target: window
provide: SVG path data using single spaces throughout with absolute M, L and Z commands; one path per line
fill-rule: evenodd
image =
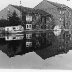
M 26 21 L 28 21 L 28 22 L 32 21 L 32 16 L 27 15 L 26 17 Z
M 60 10 L 60 15 L 62 13 Z
M 27 29 L 28 27 L 30 25 L 27 25 Z
M 26 24 L 26 29 L 30 29 L 31 31 L 32 27 L 32 24 Z

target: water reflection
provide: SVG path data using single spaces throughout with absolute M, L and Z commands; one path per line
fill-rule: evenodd
M 5 38 L 6 41 L 17 40 L 21 40 L 25 37 L 24 36 L 23 34 L 8 34 L 10 35 L 6 35 Z
M 34 52 L 33 51 L 37 53 L 35 54 L 38 54 L 41 58 L 45 59 L 52 56 L 56 55 L 60 53 L 63 53 L 64 51 L 64 47 L 63 46 L 64 42 L 61 41 L 57 39 L 57 38 L 54 34 L 53 32 L 49 31 L 47 32 L 42 33 L 38 32 L 36 33 L 32 33 L 28 32 L 30 33 L 18 34 L 6 34 L 8 35 L 4 34 L 0 34 L 0 50 L 1 50 L 6 54 L 8 55 L 6 56 L 13 57 L 17 55 L 23 55 L 30 52 Z

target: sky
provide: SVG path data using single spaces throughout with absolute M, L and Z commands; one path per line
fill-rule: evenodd
M 21 2 L 22 6 L 27 7 L 33 8 L 34 7 L 42 1 L 44 0 L 21 0 Z M 20 0 L 0 0 L 0 11 L 4 8 L 10 4 L 16 5 L 20 5 Z M 65 0 L 47 0 L 50 1 L 59 3 L 64 4 L 72 8 L 72 0 L 67 0 L 69 1 Z

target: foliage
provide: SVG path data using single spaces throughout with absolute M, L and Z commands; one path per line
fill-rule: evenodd
M 2 19 L 0 21 L 0 27 L 10 26 L 9 25 L 9 24 L 8 20 Z
M 21 24 L 21 20 L 20 19 L 16 13 L 15 11 L 10 15 L 8 17 L 9 25 L 12 26 L 20 25 Z

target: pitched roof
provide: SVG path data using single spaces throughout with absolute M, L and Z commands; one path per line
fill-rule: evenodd
M 48 13 L 42 10 L 36 9 L 36 10 L 32 8 L 24 7 L 22 6 L 10 5 L 16 8 L 20 11 L 28 13 L 26 12 L 30 13 L 28 12 L 34 13 L 38 13 L 44 15 L 48 15 Z
M 38 4 L 38 5 L 33 8 L 36 9 L 41 9 L 39 8 L 45 9 L 50 8 L 54 8 L 55 6 L 50 3 L 46 0 L 43 0 L 43 1 Z
M 28 11 L 32 11 L 32 8 L 24 7 L 23 6 L 11 5 L 12 6 L 16 8 L 20 11 L 24 11 L 22 12 Z
M 54 6 L 55 7 L 59 8 L 63 8 L 67 7 L 67 8 L 69 7 L 63 4 L 61 4 L 54 2 L 46 0 L 44 0 L 36 6 L 34 7 L 35 9 L 40 6 L 44 7 L 43 6 L 45 7 L 43 8 L 49 8 L 50 6 L 50 8 Z
M 46 1 L 53 5 L 57 7 L 59 7 L 66 6 L 64 4 L 60 4 L 55 2 L 50 1 Z
M 64 4 L 56 3 L 58 2 L 47 1 L 48 2 L 55 6 L 59 8 L 71 8 L 69 7 Z

